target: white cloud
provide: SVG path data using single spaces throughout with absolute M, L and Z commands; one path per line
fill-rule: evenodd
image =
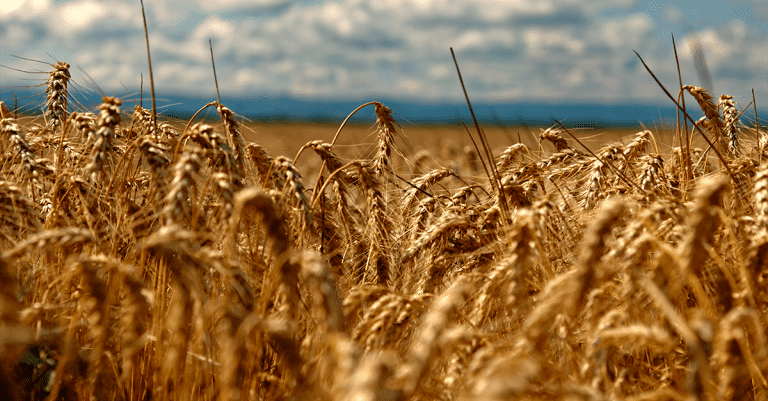
M 4 14 L 8 14 L 13 12 L 22 6 L 25 0 L 6 0 L 0 3 L 0 15 Z
M 4 3 L 0 8 L 0 18 L 6 21 L 16 21 L 18 22 L 34 20 L 42 17 L 49 13 L 49 12 L 53 6 L 51 0 L 7 0 L 3 0 L 2 3 Z
M 593 40 L 608 45 L 615 50 L 640 47 L 644 41 L 649 41 L 653 28 L 652 22 L 647 16 L 638 13 L 627 16 L 625 18 L 608 21 L 599 27 L 598 31 L 599 36 L 590 38 Z
M 683 13 L 679 5 L 658 2 L 656 9 L 633 1 L 527 0 L 331 0 L 327 1 L 249 0 L 196 1 L 171 0 L 146 3 L 157 90 L 209 95 L 214 94 L 208 42 L 213 41 L 220 89 L 232 95 L 263 93 L 288 93 L 304 96 L 350 97 L 363 96 L 414 96 L 430 99 L 462 99 L 448 47 L 455 48 L 465 81 L 475 99 L 635 97 L 661 99 L 663 95 L 639 64 L 632 50 L 637 50 L 664 82 L 676 82 L 676 71 L 668 33 L 680 28 L 674 21 L 690 21 L 693 12 Z M 0 37 L 4 38 L 0 63 L 25 68 L 25 64 L 8 58 L 8 53 L 39 59 L 47 52 L 89 72 L 102 87 L 121 92 L 120 80 L 132 89 L 138 87 L 140 72 L 148 76 L 140 8 L 135 1 L 77 0 L 63 3 L 41 0 L 22 2 L 7 0 L 0 7 Z M 768 41 L 747 20 L 700 27 L 696 33 L 706 51 L 717 89 L 738 91 L 747 87 L 735 77 L 755 77 L 768 73 Z M 676 34 L 684 68 L 690 73 L 693 68 L 685 35 Z M 1 71 L 0 85 L 8 85 L 25 76 Z
M 288 0 L 218 0 L 214 1 L 208 0 L 199 0 L 194 3 L 199 9 L 207 12 L 234 9 L 257 9 L 283 6 L 291 2 Z
M 75 29 L 86 29 L 99 19 L 104 17 L 107 13 L 107 6 L 93 1 L 82 1 L 65 4 L 61 12 L 61 19 L 64 24 Z

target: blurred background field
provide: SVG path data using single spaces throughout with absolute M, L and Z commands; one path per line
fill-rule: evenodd
M 247 140 L 260 144 L 270 153 L 276 155 L 295 156 L 299 149 L 308 142 L 320 139 L 330 143 L 341 123 L 255 123 L 245 124 L 244 135 Z M 463 125 L 447 125 L 421 124 L 411 125 L 401 124 L 400 150 L 407 156 L 426 150 L 442 154 L 442 159 L 452 159 L 468 147 L 474 149 L 470 138 Z M 535 150 L 539 147 L 538 135 L 547 126 L 481 126 L 495 154 L 515 143 L 522 143 Z M 349 125 L 344 128 L 334 148 L 346 157 L 353 157 L 371 150 L 376 138 L 375 126 L 372 121 L 371 125 L 357 124 Z M 593 145 L 597 148 L 604 144 L 623 140 L 643 129 L 639 126 L 635 128 L 629 127 L 605 128 L 568 128 L 587 146 Z M 664 146 L 670 146 L 666 139 L 672 140 L 673 128 L 660 126 L 648 127 L 661 138 L 665 139 Z M 550 143 L 541 144 L 542 151 L 549 152 L 554 149 Z M 470 120 L 466 126 L 474 136 L 476 130 Z
M 398 129 L 399 135 L 396 141 L 399 151 L 410 160 L 422 160 L 423 166 L 398 166 L 406 172 L 418 173 L 420 169 L 426 171 L 437 168 L 453 168 L 458 174 L 484 175 L 473 144 L 467 130 L 478 140 L 474 126 L 470 120 L 466 126 L 458 124 L 414 124 L 402 123 Z M 282 155 L 293 159 L 304 145 L 312 141 L 321 140 L 330 144 L 341 124 L 337 123 L 276 122 L 251 122 L 243 125 L 243 134 L 246 140 L 261 145 L 272 156 Z M 525 126 L 480 124 L 494 155 L 498 155 L 514 143 L 524 143 L 531 152 L 530 156 L 536 159 L 552 154 L 555 150 L 551 143 L 539 140 L 539 134 L 548 127 L 543 125 Z M 340 157 L 351 160 L 368 157 L 375 152 L 376 136 L 376 122 L 372 119 L 371 124 L 349 124 L 344 127 L 333 149 Z M 644 129 L 639 123 L 636 127 L 567 127 L 589 150 L 596 150 L 608 144 L 629 142 L 635 134 Z M 673 146 L 677 146 L 673 126 L 656 124 L 645 126 L 653 132 L 660 152 L 666 154 Z M 313 152 L 304 152 L 296 162 L 303 170 L 319 168 L 321 161 Z M 695 146 L 706 147 L 702 140 L 693 141 Z M 580 150 L 587 151 L 568 137 L 569 141 Z M 209 121 L 215 125 L 221 122 Z

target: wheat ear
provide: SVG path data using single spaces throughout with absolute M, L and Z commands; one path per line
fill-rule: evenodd
M 374 102 L 378 128 L 378 149 L 372 163 L 372 167 L 377 174 L 381 174 L 384 171 L 392 168 L 390 158 L 392 149 L 396 146 L 394 140 L 396 133 L 394 125 L 395 121 L 392 115 L 392 110 L 378 102 Z
M 444 292 L 433 304 L 421 324 L 417 337 L 411 347 L 409 354 L 409 361 L 397 375 L 406 378 L 402 389 L 407 398 L 415 392 L 424 379 L 431 367 L 430 363 L 435 357 L 438 350 L 438 340 L 453 320 L 454 315 L 467 298 L 472 290 L 472 285 L 466 280 L 460 279 Z
M 100 112 L 97 124 L 90 163 L 84 167 L 93 182 L 98 182 L 103 176 L 108 166 L 107 164 L 109 153 L 113 147 L 113 141 L 115 137 L 115 133 L 117 126 L 121 123 L 120 108 L 122 102 L 119 98 L 103 96 L 100 108 Z
M 728 137 L 728 143 L 727 147 L 728 153 L 732 156 L 736 156 L 740 153 L 739 138 L 739 115 L 740 115 L 732 96 L 728 95 L 721 95 L 718 100 L 718 104 L 722 111 L 723 116 L 724 132 Z
M 63 62 L 59 62 L 54 66 L 54 70 L 50 73 L 47 81 L 46 114 L 50 124 L 54 126 L 61 126 L 66 118 L 67 112 L 67 108 L 68 82 L 71 77 L 69 71 L 70 65 Z

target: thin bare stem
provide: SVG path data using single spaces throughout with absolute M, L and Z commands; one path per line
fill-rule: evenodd
M 677 110 L 677 127 L 679 140 L 681 148 L 685 153 L 682 161 L 685 168 L 685 175 L 684 180 L 686 188 L 688 181 L 692 178 L 691 163 L 690 144 L 688 127 L 688 123 L 687 119 L 683 118 L 684 128 L 684 137 L 681 136 L 680 127 L 680 112 Z M 672 36 L 673 48 L 675 56 L 680 88 L 681 92 L 683 87 L 679 60 L 673 33 Z M 686 110 L 684 96 L 682 96 L 681 102 L 683 110 Z M 687 191 L 683 191 L 684 196 L 687 196 Z
M 755 132 L 758 143 L 759 143 L 760 134 L 756 103 L 755 93 L 753 87 L 752 89 L 753 105 L 755 117 Z M 762 165 L 762 152 L 759 152 L 759 160 Z
M 468 95 L 453 48 L 451 46 L 450 50 L 457 72 L 463 92 L 469 108 L 476 129 L 486 153 L 492 175 L 489 176 L 489 180 L 496 186 L 502 213 L 505 221 L 508 222 L 508 205 L 502 185 L 501 178 L 495 168 L 495 164 L 488 145 L 471 105 Z
M 157 133 L 157 113 L 155 92 L 150 51 L 150 46 L 148 36 L 148 30 L 145 11 L 143 0 L 140 0 L 141 4 L 143 21 L 144 27 L 145 38 L 147 49 L 148 65 L 150 77 L 150 83 L 152 106 L 152 121 L 154 132 Z
M 221 107 L 223 106 L 221 102 L 220 94 L 215 66 L 214 56 L 212 46 L 212 42 L 209 38 L 209 45 L 213 72 L 217 96 L 218 110 L 222 119 L 223 124 L 225 129 L 227 141 L 228 146 L 232 149 L 234 149 L 230 132 L 229 122 L 225 115 L 223 110 Z

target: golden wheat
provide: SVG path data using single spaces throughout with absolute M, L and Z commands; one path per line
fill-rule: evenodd
M 3 104 L 0 108 L 0 147 L 5 156 L 0 166 L 0 395 L 6 399 L 225 400 L 268 400 L 681 399 L 764 400 L 768 391 L 768 352 L 764 324 L 768 302 L 768 175 L 763 131 L 755 143 L 746 139 L 755 133 L 738 114 L 732 97 L 721 95 L 718 106 L 704 89 L 686 85 L 705 115 L 700 124 L 713 133 L 724 156 L 719 165 L 707 149 L 663 148 L 658 132 L 644 129 L 625 141 L 588 149 L 568 144 L 565 127 L 545 129 L 538 137 L 554 144 L 532 149 L 521 143 L 498 147 L 491 160 L 462 145 L 426 150 L 406 158 L 398 150 L 400 136 L 389 108 L 375 101 L 376 151 L 367 157 L 319 139 L 306 144 L 312 163 L 269 154 L 263 146 L 243 140 L 241 121 L 233 111 L 214 101 L 222 124 L 189 121 L 181 136 L 170 122 L 154 122 L 150 111 L 136 106 L 128 125 L 118 98 L 104 97 L 98 114 L 80 110 L 67 116 L 68 67 L 61 62 L 49 78 L 45 127 L 26 117 L 17 120 Z M 499 176 L 479 177 L 480 163 Z

